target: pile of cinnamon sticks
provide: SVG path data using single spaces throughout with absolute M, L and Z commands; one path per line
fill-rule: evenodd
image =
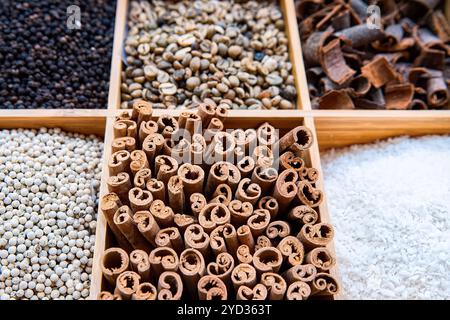
M 299 0 L 296 5 L 309 89 L 313 108 L 328 109 L 440 109 L 449 107 L 450 59 L 450 26 L 441 9 L 444 1 L 432 0 L 396 1 L 392 0 L 374 1 L 374 6 L 363 0 L 332 1 L 318 0 Z
M 273 126 L 266 122 L 257 129 L 223 130 L 228 111 L 217 107 L 212 100 L 206 99 L 196 112 L 183 112 L 178 120 L 170 116 L 162 116 L 154 122 L 151 104 L 136 100 L 131 113 L 126 112 L 115 121 L 111 156 L 109 160 L 108 194 L 102 198 L 101 209 L 113 234 L 115 245 L 104 252 L 101 261 L 105 283 L 98 299 L 170 300 L 175 299 L 240 299 L 244 300 L 285 299 L 306 299 L 312 296 L 332 296 L 339 292 L 339 284 L 329 271 L 335 264 L 335 258 L 326 246 L 332 241 L 334 232 L 331 225 L 321 222 L 318 208 L 323 198 L 322 192 L 315 187 L 319 172 L 307 166 L 304 158 L 313 141 L 312 132 L 301 125 L 281 137 Z

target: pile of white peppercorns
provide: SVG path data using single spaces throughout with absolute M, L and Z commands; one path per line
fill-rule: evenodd
M 63 132 L 59 129 L 44 129 L 37 130 L 0 130 L 0 300 L 15 299 L 83 299 L 88 297 L 93 259 L 98 198 L 103 142 L 95 137 Z

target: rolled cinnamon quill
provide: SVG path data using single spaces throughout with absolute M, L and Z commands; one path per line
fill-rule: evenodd
M 313 249 L 317 247 L 323 247 L 329 244 L 332 240 L 334 236 L 334 232 L 333 228 L 330 224 L 324 223 L 319 223 L 314 225 L 304 225 L 297 236 L 301 241 L 307 250 Z
M 317 182 L 317 181 L 319 177 L 319 173 L 317 169 L 313 168 L 309 168 L 303 167 L 302 169 L 298 171 L 299 176 L 300 180 L 309 181 L 307 182 L 313 183 Z
M 136 139 L 132 137 L 121 137 L 113 140 L 111 147 L 112 147 L 111 152 L 114 153 L 118 151 L 125 150 L 131 152 L 135 150 L 136 148 Z
M 110 176 L 107 181 L 108 189 L 108 191 L 116 194 L 124 204 L 128 202 L 128 192 L 132 187 L 129 174 L 125 172 L 121 172 L 114 176 Z
M 244 202 L 248 202 L 252 204 L 252 206 L 255 206 L 260 197 L 262 193 L 261 187 L 257 184 L 250 182 L 252 181 L 248 178 L 243 178 L 240 182 L 236 191 L 236 196 L 235 194 L 236 199 L 241 201 Z
M 258 236 L 256 240 L 255 248 L 254 250 L 256 251 L 262 248 L 272 247 L 272 244 L 270 240 L 267 236 L 261 235 L 262 236 Z
M 176 174 L 178 169 L 178 164 L 175 159 L 169 156 L 164 155 L 160 155 L 155 158 L 155 167 L 156 179 L 163 182 L 166 186 L 171 176 L 177 175 Z
M 244 156 L 237 164 L 238 170 L 240 171 L 242 179 L 243 178 L 251 178 L 252 173 L 256 165 L 256 163 L 252 156 Z
M 311 294 L 311 290 L 310 286 L 306 283 L 301 281 L 297 281 L 290 284 L 287 290 L 286 297 L 287 300 L 306 300 Z
M 336 260 L 328 249 L 324 247 L 319 247 L 312 250 L 306 255 L 305 260 L 308 263 L 314 265 L 319 272 L 326 272 L 330 270 L 331 268 L 335 266 L 336 262 Z
M 279 212 L 284 212 L 290 204 L 297 194 L 298 188 L 296 184 L 298 177 L 298 175 L 296 171 L 292 169 L 289 169 L 284 171 L 279 175 L 275 185 L 274 190 L 273 196 L 277 201 L 279 205 Z
M 209 233 L 218 226 L 225 224 L 230 222 L 230 213 L 227 207 L 220 203 L 210 203 L 203 208 L 198 217 L 199 224 L 203 227 L 205 231 Z
M 186 228 L 184 235 L 184 239 L 186 247 L 196 249 L 201 252 L 206 261 L 208 260 L 210 255 L 210 249 L 209 245 L 210 241 L 209 235 L 204 231 L 201 225 L 197 224 L 192 224 Z
M 268 210 L 260 209 L 256 209 L 258 210 L 254 210 L 253 214 L 248 219 L 247 224 L 249 227 L 251 231 L 253 236 L 256 237 L 262 235 L 265 231 L 269 224 L 271 219 L 270 214 Z
M 154 246 L 156 247 L 155 238 L 160 229 L 159 225 L 155 220 L 152 214 L 148 211 L 137 211 L 133 216 L 133 220 L 139 231 L 143 236 L 146 240 Z
M 143 282 L 145 283 L 140 283 L 135 293 L 133 294 L 132 295 L 131 299 L 134 300 L 156 300 L 157 298 L 157 291 L 156 287 L 152 284 L 148 282 Z
M 183 183 L 181 179 L 178 175 L 174 175 L 169 179 L 168 184 L 168 196 L 170 207 L 177 213 L 183 213 L 184 211 L 184 198 L 185 200 L 184 192 L 184 188 Z
M 274 221 L 270 222 L 265 231 L 266 231 L 266 236 L 270 239 L 273 244 L 277 244 L 278 243 L 282 240 L 290 235 L 290 227 L 288 223 L 284 221 L 280 220 L 276 220 L 278 221 Z
M 200 213 L 207 204 L 206 198 L 205 198 L 203 194 L 199 193 L 195 193 L 191 195 L 189 199 L 190 201 L 190 207 L 193 215 L 197 218 Z
M 268 210 L 272 219 L 273 219 L 278 215 L 279 207 L 278 202 L 274 197 L 270 196 L 266 196 L 266 197 L 261 198 L 258 203 L 258 209 L 261 209 Z
M 210 246 L 213 252 L 217 255 L 224 252 L 231 252 L 234 256 L 239 244 L 236 231 L 233 225 L 226 223 L 228 224 L 221 225 L 215 228 L 210 234 Z
M 292 267 L 285 272 L 283 273 L 283 277 L 286 281 L 289 284 L 293 283 L 297 281 L 301 281 L 307 283 L 311 282 L 312 280 L 316 278 L 317 273 L 317 269 L 311 264 L 306 264 L 302 265 L 300 264 Z
M 130 170 L 129 166 L 131 162 L 130 154 L 131 153 L 125 150 L 121 150 L 112 154 L 108 162 L 109 174 L 112 176 L 119 174 L 121 172 L 129 172 Z
M 171 207 L 166 206 L 163 201 L 159 200 L 155 200 L 151 205 L 150 210 L 150 212 L 155 219 L 159 226 L 163 227 L 164 228 L 173 226 L 174 214 L 174 213 Z
M 301 203 L 308 206 L 312 208 L 316 208 L 317 207 L 322 203 L 323 199 L 323 195 L 322 191 L 312 186 L 312 184 L 307 181 L 299 181 L 298 184 L 297 198 L 300 202 Z
M 237 168 L 237 167 L 230 163 L 222 161 L 220 161 L 211 166 L 206 185 L 205 192 L 206 197 L 211 196 L 216 189 L 218 185 L 223 184 L 228 184 L 233 191 L 234 191 L 236 187 L 241 179 L 240 171 Z
M 239 242 L 248 246 L 252 251 L 253 253 L 253 249 L 255 246 L 255 241 L 253 237 L 252 232 L 249 226 L 247 225 L 241 225 L 237 230 L 237 234 Z
M 250 249 L 247 245 L 243 244 L 239 246 L 236 252 L 237 259 L 238 263 L 242 263 L 251 264 L 253 259 Z
M 175 214 L 174 217 L 174 223 L 176 226 L 180 231 L 183 234 L 187 227 L 190 225 L 198 222 L 197 220 L 194 216 L 190 216 L 185 214 Z
M 198 293 L 196 287 L 199 280 L 206 272 L 206 267 L 204 259 L 202 253 L 196 249 L 188 248 L 183 251 L 180 255 L 180 260 L 179 271 L 180 271 L 184 281 L 186 289 L 191 297 L 198 298 Z
M 278 177 L 278 172 L 275 168 L 271 167 L 265 167 L 257 166 L 254 170 L 252 176 L 252 182 L 258 184 L 261 188 L 261 190 L 262 194 L 266 194 L 272 190 Z
M 149 255 L 149 261 L 152 269 L 152 273 L 156 279 L 165 271 L 171 271 L 175 272 L 178 270 L 179 262 L 178 256 L 176 252 L 172 249 L 167 247 L 160 247 L 152 250 Z
M 122 300 L 121 296 L 117 294 L 113 294 L 109 292 L 105 291 L 101 291 L 97 296 L 97 300 Z
M 311 295 L 318 296 L 330 296 L 338 294 L 340 290 L 340 287 L 336 279 L 332 276 L 326 273 L 318 273 L 315 278 L 311 283 Z
M 158 282 L 158 300 L 180 300 L 182 296 L 183 290 L 183 283 L 181 277 L 176 272 L 168 271 L 164 271 L 160 276 Z
M 289 267 L 301 264 L 303 263 L 304 255 L 304 248 L 302 244 L 298 238 L 291 236 L 287 236 L 281 240 L 277 247 L 277 248 L 281 253 L 286 263 Z
M 270 147 L 276 143 L 279 138 L 277 130 L 271 125 L 267 122 L 263 124 L 257 129 L 257 133 L 258 145 L 270 146 L 268 147 Z
M 139 171 L 146 168 L 149 168 L 149 164 L 147 160 L 147 157 L 145 152 L 141 150 L 135 150 L 131 152 L 130 157 L 131 160 L 130 165 L 130 169 L 133 176 Z
M 163 115 L 158 119 L 157 123 L 158 127 L 158 132 L 163 135 L 164 138 L 170 138 L 179 130 L 179 126 L 177 120 L 173 117 L 169 115 Z
M 148 255 L 149 254 L 142 250 L 134 250 L 134 251 L 130 253 L 130 263 L 133 271 L 137 272 L 140 276 L 143 281 L 149 281 L 150 279 L 150 269 L 151 269 L 148 256 Z
M 263 168 L 269 167 L 274 165 L 274 161 L 276 157 L 275 158 L 274 151 L 268 146 L 263 146 L 258 146 L 253 150 L 252 157 L 254 158 L 256 167 L 265 167 Z M 278 149 L 273 149 L 276 150 Z
M 102 197 L 100 208 L 106 220 L 108 225 L 120 247 L 124 249 L 128 252 L 132 252 L 133 248 L 126 238 L 115 224 L 114 221 L 114 215 L 119 208 L 122 204 L 117 194 L 113 193 L 109 193 Z
M 218 254 L 215 262 L 210 262 L 207 267 L 207 274 L 211 275 L 216 276 L 226 284 L 227 288 L 232 289 L 231 274 L 233 269 L 235 265 L 233 256 L 227 252 L 223 252 Z
M 283 261 L 282 253 L 277 249 L 273 247 L 266 247 L 257 250 L 253 256 L 253 265 L 260 275 L 261 274 L 267 272 L 273 272 L 277 273 L 279 270 Z
M 199 298 L 201 300 L 227 300 L 228 295 L 226 286 L 223 281 L 216 276 L 210 275 L 206 275 L 199 279 L 197 286 Z
M 116 284 L 115 293 L 119 295 L 120 295 L 123 300 L 131 300 L 132 296 L 137 290 L 139 286 L 140 278 L 139 274 L 135 272 L 131 271 L 125 271 L 118 276 L 116 280 Z
M 265 286 L 267 288 L 269 300 L 282 300 L 284 297 L 287 287 L 286 281 L 284 280 L 282 276 L 276 273 L 268 272 L 261 274 L 261 284 Z
M 129 257 L 126 251 L 120 248 L 108 248 L 103 254 L 101 261 L 101 269 L 104 277 L 111 285 L 115 286 L 116 284 L 117 277 L 124 272 L 128 270 L 129 266 Z
M 240 226 L 246 223 L 248 219 L 253 213 L 253 207 L 251 203 L 249 202 L 243 202 L 239 200 L 233 200 L 228 204 L 228 208 L 230 212 L 230 217 L 231 223 L 235 226 Z
M 148 181 L 151 179 L 151 175 L 152 175 L 151 169 L 147 168 L 143 168 L 145 169 L 142 169 L 137 172 L 136 173 L 133 180 L 134 187 L 139 187 L 137 188 L 145 189 Z M 128 189 L 131 189 L 131 185 L 130 188 Z
M 148 252 L 150 249 L 150 245 L 147 241 L 142 235 L 134 223 L 132 217 L 132 213 L 130 208 L 127 205 L 119 207 L 114 216 L 114 220 L 113 220 L 116 225 L 132 246 L 135 249 L 143 250 Z
M 313 142 L 313 135 L 309 128 L 302 126 L 300 126 L 293 129 L 281 138 L 278 143 L 278 149 L 280 153 L 285 151 L 290 148 L 295 152 L 299 152 L 307 150 L 310 148 Z
M 114 134 L 114 138 L 127 137 L 137 138 L 137 124 L 135 121 L 131 120 L 127 120 L 123 119 L 124 120 L 118 120 L 114 122 L 113 127 Z
M 256 285 L 257 281 L 257 274 L 255 269 L 252 265 L 248 264 L 238 264 L 233 270 L 231 275 L 231 279 L 233 284 L 233 286 L 236 291 L 238 290 L 240 286 L 244 285 L 250 288 L 252 288 Z
M 219 185 L 218 185 L 212 196 L 214 198 L 212 199 L 223 196 L 224 202 L 221 203 L 225 204 L 227 207 L 231 201 L 233 197 L 233 192 L 231 188 L 231 187 L 226 184 L 221 184 Z
M 140 123 L 139 131 L 138 135 L 139 137 L 139 141 L 143 142 L 146 138 L 149 135 L 158 133 L 158 124 L 154 121 L 150 120 L 148 121 L 144 121 Z
M 260 284 L 256 284 L 253 288 L 250 288 L 246 286 L 240 286 L 237 292 L 236 297 L 237 300 L 266 300 L 268 294 L 267 289 L 264 285 Z
M 128 196 L 130 203 L 131 208 L 133 212 L 150 210 L 149 209 L 153 200 L 152 194 L 147 190 L 143 190 L 139 188 L 134 188 L 129 190 Z
M 149 163 L 153 163 L 154 162 L 156 157 L 161 151 L 163 147 L 165 141 L 164 138 L 161 134 L 155 133 L 150 133 L 150 134 L 146 136 L 144 140 L 142 142 L 142 150 L 146 155 Z
M 178 175 L 183 183 L 183 187 L 185 195 L 185 198 L 190 199 L 190 196 L 194 193 L 201 193 L 203 189 L 203 185 L 205 174 L 203 170 L 200 166 L 194 165 L 186 163 L 179 167 L 178 171 Z
M 201 119 L 203 126 L 206 127 L 210 124 L 209 123 L 211 120 L 215 115 L 215 107 L 209 104 L 203 103 L 201 103 L 198 108 L 197 110 L 197 114 Z
M 183 251 L 184 247 L 184 244 L 179 231 L 176 227 L 173 227 L 169 228 L 161 229 L 157 234 L 155 240 L 156 245 L 160 247 L 168 247 L 173 249 L 179 254 Z
M 147 190 L 151 193 L 154 200 L 158 200 L 165 201 L 166 188 L 163 182 L 156 179 L 149 179 L 146 184 L 145 186 Z
M 153 108 L 152 109 L 152 104 L 144 100 L 140 99 L 133 101 L 131 118 L 136 121 L 137 119 L 138 127 L 139 127 L 142 121 L 148 121 L 151 119 Z

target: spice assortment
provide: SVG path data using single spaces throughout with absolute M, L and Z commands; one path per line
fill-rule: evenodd
M 88 109 L 107 108 L 114 28 L 115 6 L 116 1 L 102 0 L 91 1 L 69 0 L 56 1 L 42 0 L 21 1 L 3 0 L 0 9 L 0 27 L 2 40 L 0 44 L 0 109 L 71 108 Z M 69 7 L 78 8 L 80 15 L 76 17 L 76 11 L 70 11 Z
M 362 0 L 342 1 L 321 1 L 299 0 L 296 7 L 308 81 L 308 86 L 313 108 L 326 109 L 437 109 L 448 108 L 449 102 L 450 65 L 449 60 L 450 26 L 442 10 L 444 1 L 429 0 L 411 1 L 379 1 L 376 8 L 380 9 L 380 16 L 369 7 L 370 3 Z
M 297 94 L 292 73 L 292 65 L 289 61 L 289 45 L 282 12 L 276 1 L 186 1 L 156 1 L 134 0 L 129 3 L 128 34 L 125 40 L 121 92 L 122 108 L 131 108 L 134 101 L 140 99 L 153 103 L 155 109 L 195 108 L 206 99 L 211 99 L 218 105 L 231 109 L 294 109 Z
M 339 283 L 330 272 L 336 263 L 333 254 L 328 248 L 334 234 L 332 226 L 322 221 L 318 208 L 323 198 L 322 192 L 316 188 L 317 170 L 308 166 L 305 157 L 313 142 L 313 135 L 305 126 L 299 126 L 282 135 L 267 122 L 256 129 L 241 129 L 225 130 L 227 111 L 218 105 L 202 103 L 196 111 L 183 111 L 178 119 L 164 115 L 157 119 L 152 118 L 152 107 L 150 103 L 139 100 L 134 102 L 132 111 L 126 111 L 115 120 L 112 153 L 108 162 L 109 177 L 107 181 L 109 193 L 103 196 L 100 206 L 114 240 L 102 254 L 100 261 L 104 282 L 97 299 L 171 300 L 176 299 L 302 300 L 311 297 L 331 297 L 339 292 Z
M 98 199 L 97 198 L 101 168 L 101 156 L 103 144 L 98 138 L 63 132 L 58 129 L 44 129 L 37 130 L 0 130 L 0 300 L 17 299 L 83 299 L 88 298 L 92 269 Z

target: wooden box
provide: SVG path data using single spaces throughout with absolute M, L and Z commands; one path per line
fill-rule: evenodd
M 256 128 L 265 122 L 269 121 L 271 125 L 280 130 L 280 136 L 297 126 L 302 125 L 309 127 L 313 124 L 312 119 L 307 119 L 297 115 L 296 116 L 293 111 L 289 117 L 284 116 L 268 119 L 264 116 L 231 117 L 226 119 L 225 124 L 225 129 L 233 129 L 240 128 L 244 129 L 251 128 Z M 100 207 L 97 222 L 97 229 L 92 278 L 90 298 L 94 300 L 104 287 L 104 279 L 101 269 L 101 260 L 103 252 L 111 246 L 111 232 L 102 213 Z M 108 192 L 106 183 L 109 177 L 109 173 L 106 164 L 107 159 L 111 153 L 111 145 L 113 138 L 113 130 L 112 125 L 113 119 L 108 119 L 105 138 L 104 164 L 100 192 L 100 198 Z M 321 170 L 319 151 L 317 141 L 314 136 L 314 141 L 313 145 L 307 153 L 305 157 L 305 161 L 307 165 Z M 320 221 L 323 222 L 331 223 L 327 207 L 326 198 L 317 209 L 320 215 Z M 152 117 L 156 119 L 163 114 L 167 114 L 166 110 L 155 110 Z M 316 183 L 316 187 L 323 191 L 323 180 L 321 175 L 319 179 Z M 336 266 L 329 272 L 334 276 L 339 279 Z M 328 247 L 334 256 L 335 254 L 334 246 L 332 242 Z M 338 299 L 338 296 L 333 297 Z

